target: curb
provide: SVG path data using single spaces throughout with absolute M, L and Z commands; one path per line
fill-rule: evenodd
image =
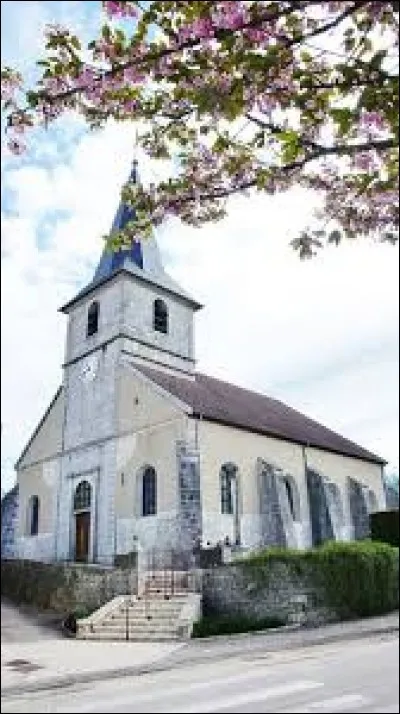
M 131 676 L 139 676 L 154 672 L 166 671 L 193 664 L 206 662 L 212 660 L 226 659 L 228 653 L 222 652 L 214 656 L 210 650 L 207 654 L 189 655 L 183 659 L 178 658 L 167 663 L 167 658 L 143 665 L 139 665 L 114 669 L 53 677 L 39 682 L 23 685 L 12 685 L 1 689 L 1 698 L 16 696 L 36 692 L 69 687 L 74 685 Z M 376 635 L 391 634 L 399 631 L 399 623 L 373 628 L 326 634 L 322 633 L 318 635 L 319 629 L 315 629 L 315 636 L 304 641 L 293 638 L 291 642 L 284 639 L 279 643 L 275 643 L 273 648 L 268 650 L 265 641 L 262 650 L 270 652 L 292 650 L 340 641 L 356 640 Z M 201 638 L 202 642 L 221 640 L 218 636 L 213 638 Z M 265 630 L 252 633 L 248 637 L 255 635 L 265 634 Z M 226 636 L 223 642 L 232 641 L 232 637 Z M 252 649 L 252 652 L 258 651 L 258 647 Z M 278 634 L 277 628 L 273 634 Z M 237 638 L 242 638 L 247 632 Z M 303 633 L 311 631 L 302 630 Z M 187 652 L 187 648 L 182 648 Z

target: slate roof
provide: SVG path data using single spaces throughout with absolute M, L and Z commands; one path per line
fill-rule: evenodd
M 66 312 L 81 299 L 85 297 L 102 285 L 107 283 L 109 280 L 122 273 L 131 275 L 142 281 L 153 285 L 159 288 L 163 291 L 179 297 L 184 302 L 192 306 L 195 311 L 200 309 L 204 306 L 193 298 L 182 288 L 165 273 L 159 276 L 141 269 L 127 258 L 120 266 L 114 267 L 109 274 L 92 281 L 84 288 L 72 299 L 59 308 L 59 312 Z
M 154 382 L 192 408 L 193 414 L 207 420 L 286 440 L 302 445 L 315 447 L 328 451 L 384 465 L 386 461 L 283 403 L 277 400 L 197 372 L 194 378 L 178 377 L 172 374 L 151 369 L 140 365 L 139 370 Z

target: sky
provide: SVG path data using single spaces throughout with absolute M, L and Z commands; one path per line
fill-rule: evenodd
M 389 470 L 397 470 L 399 461 L 399 299 L 399 247 L 356 241 L 324 250 L 313 261 L 300 261 L 289 244 L 307 223 L 313 204 L 313 196 L 296 188 L 284 195 L 231 199 L 226 220 L 193 230 L 174 219 L 156 234 L 167 272 L 206 307 L 196 316 L 196 347 L 199 370 L 279 399 L 389 460 Z M 35 133 L 28 155 L 18 158 L 2 155 L 1 376 L 1 491 L 11 487 L 15 479 L 13 466 L 61 382 L 67 319 L 57 309 L 91 280 L 118 203 L 120 188 L 128 176 L 133 153 L 135 127 L 110 124 L 102 132 L 90 133 L 75 117 L 68 117 L 50 131 Z M 30 73 L 41 46 L 42 30 L 47 22 L 66 22 L 89 38 L 99 19 L 97 2 L 17 2 L 2 2 L 2 65 L 10 64 Z M 156 180 L 164 170 L 139 155 L 139 168 L 144 181 Z

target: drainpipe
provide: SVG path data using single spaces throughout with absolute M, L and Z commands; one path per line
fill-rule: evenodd
M 55 527 L 54 550 L 54 560 L 57 561 L 58 559 L 58 536 L 59 530 L 60 508 L 60 502 L 62 479 L 62 472 L 63 458 L 61 453 L 59 461 L 59 471 L 56 495 L 56 510 Z
M 384 506 L 384 510 L 387 511 L 388 508 L 387 495 L 386 487 L 385 482 L 385 468 L 383 464 L 381 464 L 381 478 L 382 484 L 383 496 L 385 500 Z
M 195 419 L 195 449 L 198 450 L 199 448 L 199 422 L 201 422 L 203 418 L 203 416 L 200 411 L 199 414 Z
M 305 487 L 305 496 L 308 508 L 308 521 L 309 539 L 308 537 L 309 544 L 312 548 L 313 542 L 312 528 L 311 509 L 311 505 L 308 491 L 307 474 L 308 466 L 306 449 L 311 445 L 307 441 L 306 445 L 302 445 L 302 453 L 304 469 Z

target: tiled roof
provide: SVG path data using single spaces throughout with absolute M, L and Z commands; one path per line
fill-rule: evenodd
M 385 464 L 384 459 L 359 446 L 292 408 L 277 400 L 197 372 L 194 378 L 178 377 L 166 372 L 158 371 L 140 365 L 139 370 L 157 384 L 192 408 L 194 414 L 208 420 L 290 441 L 302 445 L 315 447 L 336 453 L 365 460 L 379 464 Z

